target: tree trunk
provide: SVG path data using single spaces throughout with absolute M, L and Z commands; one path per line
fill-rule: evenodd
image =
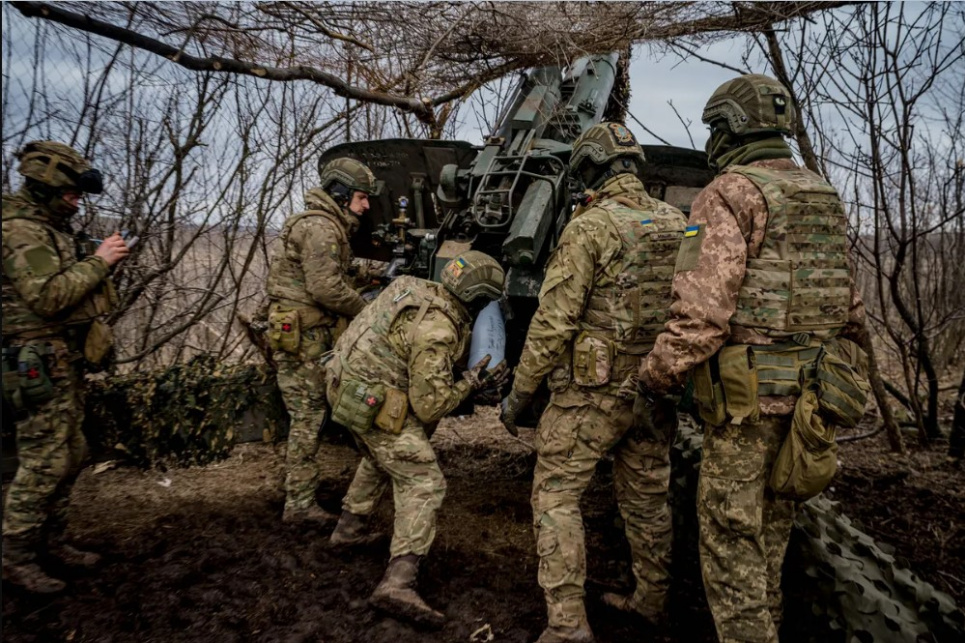
M 953 422 L 949 439 L 949 456 L 958 459 L 965 457 L 965 373 L 963 373 L 963 377 L 960 385 L 956 402 Z

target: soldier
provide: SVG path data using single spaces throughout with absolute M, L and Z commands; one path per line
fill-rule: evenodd
M 575 142 L 570 173 L 592 191 L 562 233 L 559 244 L 551 257 L 502 421 L 514 436 L 516 415 L 527 406 L 545 375 L 552 396 L 536 430 L 537 461 L 532 494 L 534 528 L 540 560 L 538 581 L 545 591 L 549 624 L 538 641 L 542 643 L 593 641 L 583 601 L 586 564 L 583 524 L 578 503 L 601 457 L 613 451 L 615 487 L 631 550 L 636 587 L 632 595 L 605 594 L 602 600 L 610 606 L 638 614 L 654 624 L 662 620 L 669 581 L 671 524 L 667 501 L 670 471 L 669 450 L 677 426 L 673 413 L 645 431 L 634 426 L 632 410 L 638 368 L 666 320 L 673 266 L 685 229 L 685 216 L 678 210 L 648 195 L 638 177 L 644 161 L 643 151 L 628 128 L 615 122 L 592 126 Z
M 69 495 L 86 455 L 86 442 L 81 431 L 84 408 L 82 398 L 83 360 L 96 364 L 104 359 L 111 346 L 110 330 L 101 318 L 117 303 L 109 275 L 110 269 L 130 253 L 126 243 L 117 232 L 103 241 L 91 256 L 85 256 L 69 225 L 84 193 L 100 194 L 103 188 L 101 175 L 78 151 L 58 142 L 40 141 L 27 144 L 18 154 L 24 184 L 16 194 L 2 196 L 2 319 L 4 396 L 18 410 L 17 437 L 19 468 L 8 490 L 3 517 L 3 578 L 34 592 L 51 593 L 64 589 L 64 582 L 48 575 L 39 564 L 47 551 L 71 565 L 94 566 L 100 556 L 76 549 L 64 541 Z
M 479 251 L 467 251 L 444 266 L 441 284 L 406 276 L 396 279 L 352 323 L 338 342 L 327 370 L 327 390 L 333 407 L 332 418 L 350 429 L 364 455 L 342 504 L 344 510 L 330 539 L 333 545 L 356 545 L 372 540 L 365 526 L 389 480 L 394 494 L 395 521 L 388 568 L 369 602 L 391 614 L 425 624 L 440 625 L 445 616 L 427 605 L 416 590 L 419 561 L 427 554 L 436 534 L 436 515 L 446 491 L 446 483 L 429 440 L 439 420 L 474 393 L 496 390 L 509 380 L 505 361 L 487 373 L 488 356 L 464 373 L 461 380 L 453 382 L 453 367 L 468 350 L 472 318 L 490 301 L 501 297 L 504 273 L 497 261 Z
M 359 219 L 369 208 L 369 197 L 376 189 L 376 178 L 365 164 L 350 158 L 341 158 L 329 162 L 320 170 L 320 185 L 305 194 L 306 210 L 287 219 L 281 233 L 281 246 L 271 262 L 267 283 L 269 301 L 268 324 L 268 342 L 277 365 L 277 381 L 291 419 L 287 451 L 286 498 L 282 521 L 289 523 L 311 521 L 324 523 L 337 518 L 317 505 L 315 499 L 319 473 L 315 458 L 318 447 L 318 433 L 327 411 L 322 370 L 318 362 L 320 356 L 331 348 L 348 321 L 365 308 L 365 301 L 354 288 L 348 273 L 353 260 L 349 241 L 359 224 Z
M 776 81 L 763 75 L 746 75 L 725 83 L 713 93 L 701 116 L 711 131 L 706 150 L 718 177 L 697 196 L 675 269 L 671 318 L 640 372 L 639 407 L 664 413 L 692 370 L 695 384 L 695 396 L 706 424 L 698 496 L 701 570 L 720 641 L 776 642 L 781 615 L 780 571 L 796 506 L 777 496 L 768 485 L 776 455 L 789 430 L 798 395 L 813 382 L 816 357 L 831 337 L 848 335 L 859 341 L 864 324 L 864 309 L 849 270 L 846 214 L 835 190 L 817 174 L 798 167 L 784 138 L 792 133 L 795 114 L 788 90 Z

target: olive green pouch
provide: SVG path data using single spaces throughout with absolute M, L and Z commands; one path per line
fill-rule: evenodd
M 23 346 L 18 353 L 18 367 L 19 385 L 23 401 L 29 406 L 38 406 L 53 398 L 55 390 L 42 356 L 40 346 Z
M 362 433 L 367 432 L 372 426 L 385 400 L 386 390 L 382 384 L 375 384 L 371 385 L 357 380 L 342 380 L 339 386 L 336 399 L 332 409 L 332 420 L 355 432 Z
M 818 412 L 819 402 L 815 391 L 806 389 L 797 400 L 790 430 L 781 447 L 775 460 L 769 484 L 776 494 L 792 500 L 803 501 L 818 495 L 828 486 L 836 471 L 837 465 L 837 446 L 834 426 L 825 423 Z
M 397 435 L 401 432 L 408 413 L 408 397 L 404 391 L 386 386 L 385 393 L 385 400 L 375 418 L 375 425 L 380 429 L 386 432 Z
M 855 368 L 830 351 L 823 350 L 817 360 L 818 399 L 821 415 L 829 424 L 852 429 L 862 419 L 870 388 L 869 383 L 856 372 Z
M 297 355 L 301 343 L 300 322 L 297 310 L 273 307 L 269 314 L 268 342 L 271 349 L 277 351 L 279 350 L 290 354 Z
M 13 359 L 7 357 L 7 349 L 4 349 L 4 353 L 2 361 L 2 373 L 3 395 L 8 404 L 15 410 L 19 411 L 24 409 L 24 403 L 21 392 L 20 385 L 20 376 Z
M 715 359 L 710 359 L 696 366 L 693 371 L 693 378 L 694 388 L 693 397 L 696 402 L 700 416 L 706 423 L 712 426 L 719 426 L 723 424 L 726 418 L 724 390 L 719 378 L 714 376 L 717 363 Z
M 734 345 L 723 348 L 717 356 L 720 377 L 725 403 L 726 416 L 732 424 L 740 425 L 745 419 L 752 421 L 759 419 L 758 382 L 755 354 L 749 345 Z
M 597 387 L 609 383 L 611 374 L 613 358 L 611 343 L 603 338 L 594 337 L 582 332 L 575 341 L 573 351 L 573 380 L 577 385 L 589 387 Z

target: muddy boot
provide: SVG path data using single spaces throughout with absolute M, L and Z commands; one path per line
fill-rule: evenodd
M 2 564 L 2 576 L 3 580 L 22 587 L 31 593 L 48 594 L 61 592 L 66 586 L 63 581 L 49 576 L 44 572 L 36 562 L 14 563 L 9 562 L 4 558 Z
M 283 523 L 292 524 L 311 522 L 323 525 L 328 524 L 337 520 L 337 516 L 326 511 L 317 505 L 313 504 L 305 508 L 296 508 L 286 505 L 283 514 L 282 519 Z
M 417 581 L 418 567 L 420 557 L 412 554 L 394 558 L 390 561 L 382 580 L 369 599 L 371 605 L 394 616 L 420 624 L 437 627 L 444 623 L 445 617 L 441 612 L 434 610 L 422 599 L 415 589 Z
M 580 626 L 571 628 L 567 627 L 549 626 L 545 629 L 537 641 L 537 643 L 593 643 L 595 639 L 593 634 L 588 624 L 584 622 Z
M 67 544 L 62 544 L 51 549 L 51 554 L 67 565 L 75 567 L 92 568 L 98 565 L 102 559 L 101 555 L 94 552 L 79 549 Z
M 651 626 L 657 628 L 663 627 L 666 622 L 666 616 L 663 607 L 658 607 L 646 604 L 642 601 L 637 599 L 634 594 L 621 594 L 613 592 L 607 592 L 602 595 L 601 599 L 602 603 L 610 607 L 629 614 L 634 614 L 646 621 Z
M 369 532 L 367 524 L 367 516 L 358 515 L 347 511 L 343 511 L 334 530 L 331 534 L 329 543 L 333 546 L 362 546 L 375 543 L 381 538 L 381 534 Z

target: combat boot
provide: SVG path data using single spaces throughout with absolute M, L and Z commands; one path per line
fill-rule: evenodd
M 664 626 L 666 622 L 666 616 L 665 611 L 662 606 L 658 607 L 646 604 L 642 601 L 637 599 L 635 594 L 623 594 L 612 592 L 607 592 L 602 595 L 601 600 L 603 604 L 623 612 L 636 615 L 646 621 L 650 626 L 658 628 Z
M 89 551 L 81 550 L 67 544 L 62 544 L 51 549 L 51 554 L 69 566 L 88 568 L 92 568 L 98 565 L 102 559 L 102 555 Z
M 593 643 L 595 639 L 592 631 L 587 623 L 583 622 L 577 627 L 548 626 L 543 632 L 536 643 Z
M 64 590 L 66 585 L 63 581 L 49 576 L 34 562 L 29 562 L 16 564 L 8 562 L 4 557 L 2 564 L 2 576 L 3 580 L 22 587 L 31 593 L 46 594 L 56 593 Z
M 378 533 L 371 533 L 368 528 L 367 516 L 358 515 L 347 511 L 343 511 L 334 530 L 330 536 L 329 542 L 333 546 L 362 546 L 372 544 L 379 540 L 382 535 Z
M 382 580 L 369 599 L 371 605 L 394 616 L 420 624 L 435 627 L 441 626 L 446 619 L 442 613 L 431 608 L 416 591 L 418 568 L 420 557 L 412 554 L 391 559 Z
M 323 525 L 328 524 L 337 520 L 337 516 L 326 511 L 317 505 L 313 504 L 305 508 L 296 508 L 286 505 L 282 517 L 282 522 L 288 524 L 293 524 L 311 522 Z

